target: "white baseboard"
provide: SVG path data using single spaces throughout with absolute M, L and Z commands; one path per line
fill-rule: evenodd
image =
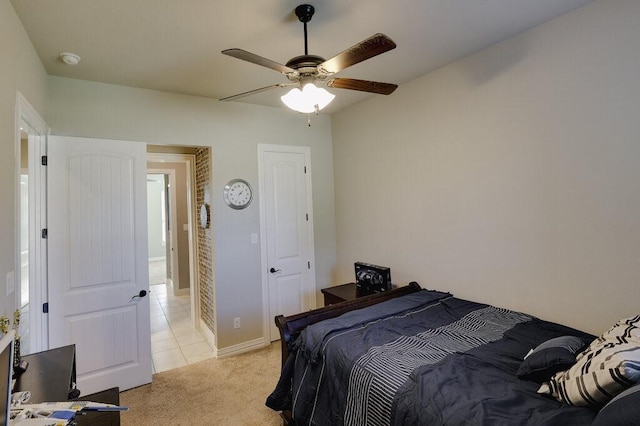
M 199 319 L 199 328 L 201 332 L 204 336 L 207 341 L 213 349 L 215 358 L 216 357 L 218 357 L 218 354 L 216 342 L 216 337 L 215 335 L 206 324 L 202 319 Z
M 217 348 L 215 335 L 204 322 L 201 318 L 199 321 L 200 330 L 209 344 L 211 345 L 214 351 L 214 356 L 217 358 L 222 358 L 240 354 L 265 347 L 265 339 L 262 338 L 256 339 L 221 349 Z
M 220 358 L 236 355 L 258 349 L 265 347 L 264 340 L 265 339 L 259 338 L 239 344 L 217 350 L 217 357 Z

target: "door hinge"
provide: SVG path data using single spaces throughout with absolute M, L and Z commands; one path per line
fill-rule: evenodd
M 306 174 L 307 173 L 307 169 L 305 165 L 304 167 L 304 173 Z
M 310 261 L 307 262 L 308 268 L 309 270 L 310 268 Z
M 47 239 L 48 237 L 48 230 L 49 229 L 45 228 L 41 230 L 41 238 L 43 239 Z
M 48 164 L 48 156 L 45 155 L 41 157 L 41 165 L 43 166 L 47 166 Z
M 309 221 L 309 216 L 310 215 L 306 214 L 306 221 Z
M 48 313 L 49 311 L 49 307 L 48 302 L 44 303 L 43 303 L 42 307 L 43 313 Z

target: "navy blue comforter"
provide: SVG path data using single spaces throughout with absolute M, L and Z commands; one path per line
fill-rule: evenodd
M 567 406 L 536 392 L 539 384 L 518 379 L 516 372 L 526 353 L 544 340 L 563 335 L 594 337 L 573 329 L 520 313 L 455 298 L 447 293 L 424 290 L 308 326 L 295 344 L 277 390 L 269 397 L 267 405 L 277 409 L 290 408 L 297 425 L 586 425 L 591 423 L 596 414 L 591 409 Z

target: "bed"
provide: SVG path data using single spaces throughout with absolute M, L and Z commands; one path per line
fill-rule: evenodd
M 569 404 L 554 398 L 561 387 L 546 390 L 553 395 L 538 393 L 543 382 L 559 375 L 576 363 L 576 358 L 597 339 L 593 335 L 517 312 L 457 298 L 448 293 L 421 289 L 417 282 L 404 287 L 288 317 L 278 316 L 276 322 L 282 337 L 282 375 L 274 391 L 267 399 L 267 406 L 282 413 L 285 424 L 296 425 L 514 425 L 593 425 L 599 410 L 614 396 L 610 394 L 593 404 Z M 640 378 L 633 376 L 620 385 L 620 390 L 631 388 Z M 535 348 L 533 354 L 524 359 Z

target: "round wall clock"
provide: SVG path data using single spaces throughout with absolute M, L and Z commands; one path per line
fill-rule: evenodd
M 224 188 L 223 196 L 226 203 L 233 209 L 244 209 L 249 205 L 252 199 L 252 189 L 248 182 L 242 179 L 232 179 Z

